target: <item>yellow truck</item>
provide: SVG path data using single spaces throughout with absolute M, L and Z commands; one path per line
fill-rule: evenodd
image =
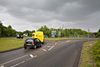
M 36 38 L 40 40 L 42 44 L 43 42 L 44 44 L 44 33 L 41 31 L 37 31 L 33 33 L 32 34 L 32 38 Z

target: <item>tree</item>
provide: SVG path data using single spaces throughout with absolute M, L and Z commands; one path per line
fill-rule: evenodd
M 40 26 L 42 27 L 37 30 L 39 31 L 43 31 L 45 33 L 43 34 L 49 37 L 51 36 L 51 31 L 45 24 L 44 26 Z
M 85 31 L 80 29 L 66 29 L 58 28 L 60 29 L 49 28 L 46 26 L 40 26 L 42 27 L 37 30 L 39 31 L 43 31 L 45 35 L 49 36 L 50 37 L 51 37 L 51 33 L 52 31 L 56 31 L 57 32 L 57 36 L 64 37 L 86 37 L 88 34 L 89 33 Z
M 97 31 L 100 32 L 100 29 Z
M 16 35 L 16 31 L 13 29 L 12 28 L 10 25 L 7 27 L 2 25 L 4 24 L 0 23 L 0 37 L 11 37 Z
M 0 23 L 0 38 L 2 35 L 2 30 L 3 26 L 1 22 Z
M 96 37 L 100 37 L 100 28 L 97 33 Z
M 10 24 L 7 28 L 7 31 L 8 37 L 15 36 L 16 35 L 16 31 L 13 29 L 11 25 Z

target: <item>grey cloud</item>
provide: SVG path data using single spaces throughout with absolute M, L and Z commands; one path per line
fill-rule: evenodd
M 96 12 L 100 11 L 100 7 L 99 9 L 100 3 L 99 5 L 100 1 L 100 0 L 0 0 L 0 5 L 7 8 L 7 11 L 12 15 L 18 18 L 21 18 L 26 20 L 39 22 L 42 21 L 46 21 L 54 19 L 57 19 L 65 21 L 76 21 L 87 20 L 91 17 L 88 16 Z

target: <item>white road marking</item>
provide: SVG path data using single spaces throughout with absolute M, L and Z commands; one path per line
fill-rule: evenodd
M 41 49 L 46 52 L 48 50 L 45 49 Z
M 38 55 L 34 55 L 30 54 L 29 56 L 32 58 L 36 58 L 37 56 Z
M 4 65 L 1 65 L 0 67 L 4 67 Z
M 28 55 L 32 58 L 34 57 L 32 54 Z
M 30 57 L 32 57 L 24 61 L 18 63 L 10 67 L 15 67 L 21 64 L 26 62 L 27 61 L 31 60 L 32 58 L 36 58 L 38 56 L 36 55 L 29 54 Z
M 38 57 L 36 56 L 38 55 L 33 55 L 34 58 Z
M 51 46 L 48 50 L 49 51 L 56 46 L 53 46 L 55 45 Z
M 48 46 L 46 47 L 50 47 L 52 46 Z
M 65 41 L 68 42 L 70 42 L 70 40 Z
M 29 55 L 25 55 L 20 57 L 19 57 L 15 59 L 8 61 L 0 65 L 4 65 L 12 62 L 18 60 L 27 56 Z
M 22 61 L 22 62 L 16 64 L 10 67 L 15 67 L 25 62 L 26 61 Z
M 25 62 L 30 60 L 34 58 L 30 58 L 26 60 L 25 61 Z
M 57 45 L 57 42 L 55 42 L 55 45 Z

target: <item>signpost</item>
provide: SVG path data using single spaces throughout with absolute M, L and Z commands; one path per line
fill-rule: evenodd
M 51 37 L 56 37 L 57 34 L 56 31 L 52 31 L 51 33 Z

